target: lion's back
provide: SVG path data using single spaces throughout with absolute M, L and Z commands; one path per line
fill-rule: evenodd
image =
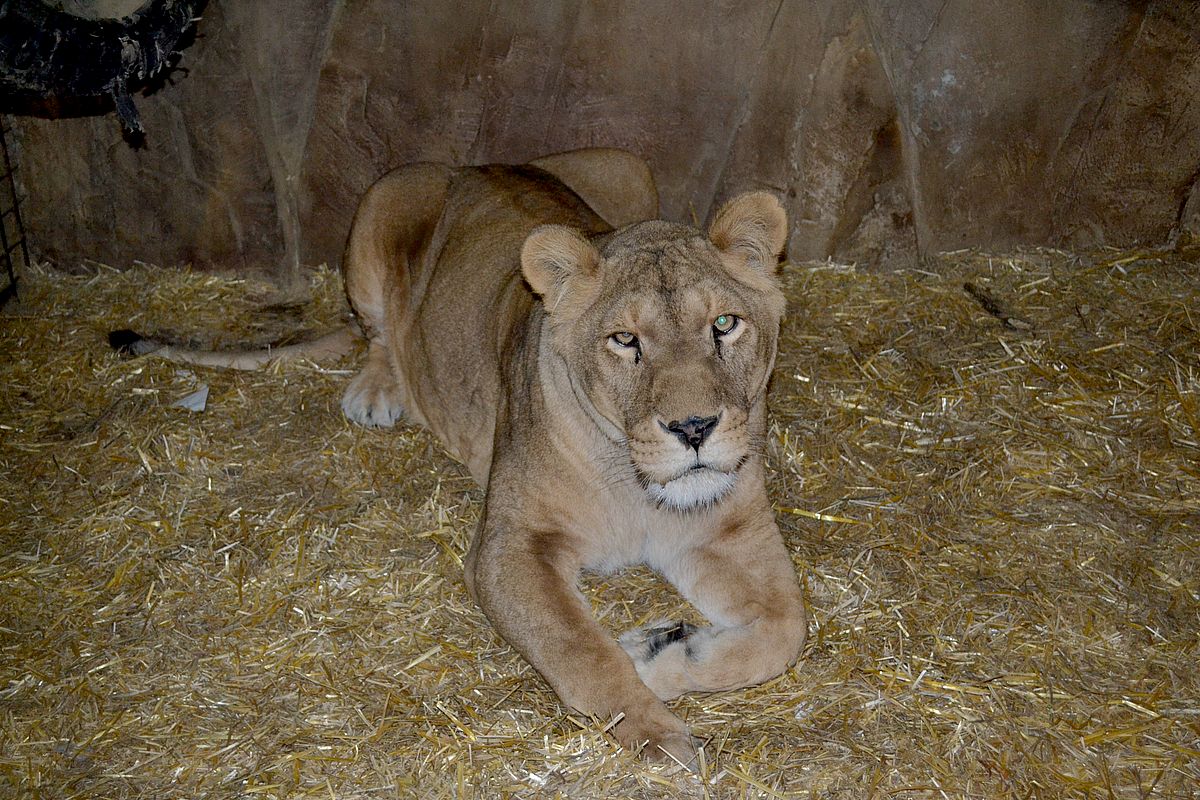
M 542 169 L 524 166 L 487 166 L 456 170 L 447 196 L 441 221 L 434 232 L 431 250 L 413 284 L 413 310 L 399 356 L 412 397 L 423 420 L 483 482 L 490 457 L 496 409 L 505 377 L 502 373 L 503 353 L 528 336 L 528 320 L 537 301 L 521 278 L 519 256 L 522 243 L 532 228 L 544 224 L 566 224 L 593 234 L 608 230 L 607 224 L 564 184 Z

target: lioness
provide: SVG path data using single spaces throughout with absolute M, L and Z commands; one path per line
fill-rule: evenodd
M 389 426 L 402 416 L 431 428 L 487 491 L 481 521 L 465 559 L 466 586 L 499 633 L 531 663 L 568 706 L 604 719 L 620 717 L 613 730 L 619 742 L 653 759 L 694 760 L 694 745 L 687 728 L 662 702 L 686 692 L 732 689 L 768 680 L 795 662 L 806 637 L 805 608 L 791 560 L 781 540 L 764 487 L 765 397 L 785 301 L 774 277 L 787 232 L 784 212 L 773 195 L 757 192 L 737 196 L 720 210 L 706 233 L 664 221 L 638 221 L 657 215 L 656 191 L 644 162 L 618 150 L 589 150 L 550 156 L 527 165 L 460 168 L 428 163 L 405 166 L 383 177 L 365 195 L 355 217 L 344 260 L 345 288 L 370 350 L 341 403 L 347 417 L 367 426 Z M 641 562 L 663 574 L 712 624 L 706 628 L 674 623 L 630 631 L 615 642 L 594 619 L 575 582 L 581 570 L 609 571 Z

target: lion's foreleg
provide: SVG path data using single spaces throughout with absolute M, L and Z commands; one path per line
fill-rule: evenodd
M 672 563 L 660 566 L 663 573 L 712 623 L 711 627 L 697 627 L 678 622 L 627 632 L 620 642 L 634 661 L 639 675 L 657 696 L 666 700 L 690 691 L 718 691 L 753 685 L 777 676 L 797 660 L 806 636 L 806 614 L 793 564 L 773 524 L 748 529 L 681 553 Z
M 505 533 L 494 529 L 481 531 L 482 540 L 474 552 L 468 577 L 480 606 L 501 635 L 531 663 L 567 705 L 605 722 L 620 717 L 612 732 L 625 747 L 641 750 L 646 757 L 662 761 L 677 760 L 686 764 L 694 759 L 693 745 L 686 726 L 642 682 L 628 656 L 596 621 L 575 583 L 579 566 L 559 534 L 548 532 Z

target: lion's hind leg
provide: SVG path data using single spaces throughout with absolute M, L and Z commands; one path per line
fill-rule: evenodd
M 392 427 L 403 415 L 403 396 L 401 386 L 393 368 L 388 351 L 382 344 L 371 342 L 365 364 L 358 374 L 352 379 L 343 396 L 341 409 L 349 419 L 366 427 Z
M 368 427 L 392 427 L 404 414 L 407 397 L 394 357 L 403 351 L 403 334 L 414 300 L 412 296 L 413 272 L 420 269 L 444 206 L 452 170 L 441 164 L 420 163 L 403 166 L 380 178 L 365 194 L 356 212 L 343 259 L 343 270 L 347 295 L 364 335 L 370 342 L 366 363 L 347 388 L 341 406 L 348 419 Z
M 685 552 L 670 564 L 656 565 L 713 625 L 698 627 L 683 622 L 650 625 L 623 634 L 621 644 L 634 663 L 640 678 L 661 699 L 670 699 L 692 691 L 720 691 L 758 684 L 780 674 L 797 660 L 806 636 L 806 616 L 798 582 L 789 556 L 773 524 L 725 538 L 721 543 L 698 547 Z

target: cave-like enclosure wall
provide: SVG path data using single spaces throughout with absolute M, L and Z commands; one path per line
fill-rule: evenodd
M 1200 166 L 1200 5 L 1186 0 L 1010 0 L 834 0 L 755 2 L 564 3 L 540 1 L 210 0 L 193 46 L 183 56 L 186 75 L 139 102 L 148 146 L 131 150 L 113 117 L 17 120 L 28 226 L 38 254 L 67 263 L 93 260 L 120 266 L 135 260 L 267 271 L 287 280 L 301 264 L 338 263 L 356 199 L 386 169 L 407 161 L 512 162 L 583 145 L 620 145 L 648 157 L 658 178 L 664 217 L 703 220 L 723 197 L 749 187 L 768 187 L 784 196 L 793 225 L 789 249 L 793 259 L 832 256 L 885 266 L 910 264 L 922 253 L 970 246 L 1158 244 L 1195 225 L 1200 201 L 1190 202 Z

